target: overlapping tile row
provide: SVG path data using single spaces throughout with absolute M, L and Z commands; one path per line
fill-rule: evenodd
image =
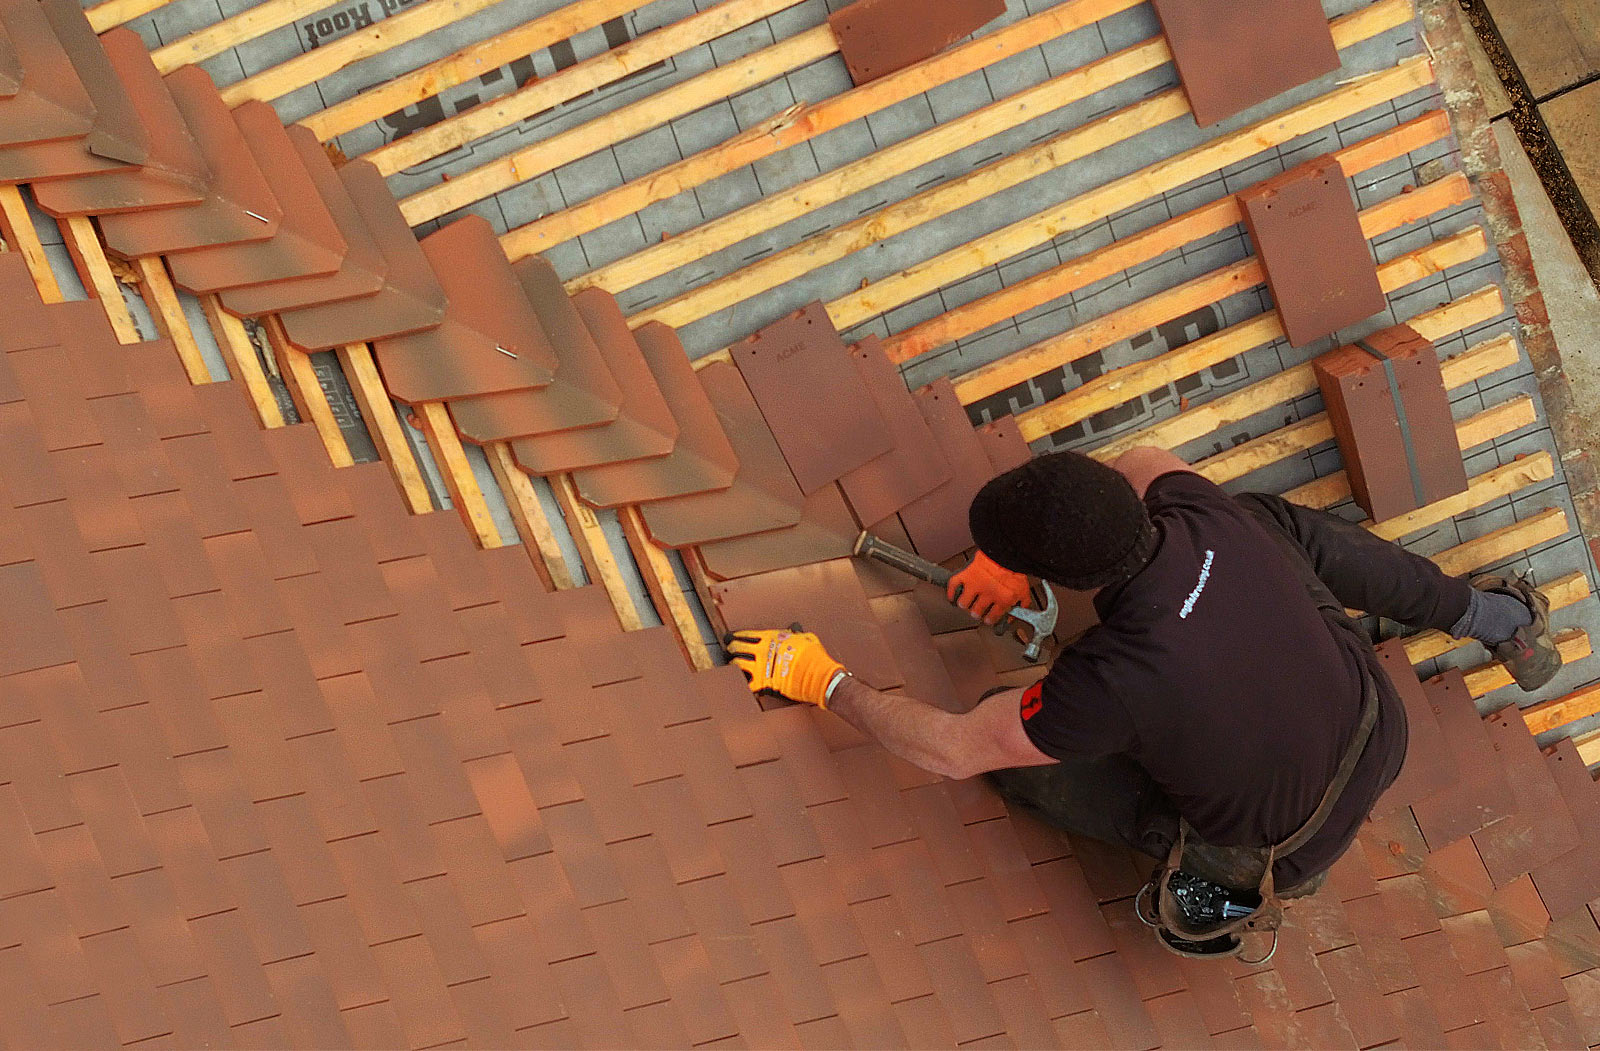
M 918 552 L 940 561 L 965 551 L 964 503 L 998 468 L 1027 455 L 1014 430 L 975 435 L 948 386 L 908 392 L 874 340 L 847 349 L 819 303 L 768 327 L 733 349 L 731 359 L 694 372 L 671 329 L 654 322 L 632 331 L 611 294 L 592 288 L 569 297 L 552 267 L 538 256 L 509 263 L 488 223 L 474 216 L 455 221 L 417 241 L 376 169 L 362 161 L 334 165 L 308 130 L 283 127 L 270 105 L 250 102 L 230 112 L 209 77 L 193 66 L 160 77 L 138 37 L 119 28 L 96 41 L 76 7 L 8 0 L 8 18 L 30 31 L 22 53 L 43 55 L 24 69 L 23 86 L 48 85 L 77 104 L 78 118 L 61 128 L 35 120 L 23 94 L 0 104 L 8 139 L 44 134 L 66 161 L 52 169 L 19 156 L 13 175 L 33 182 L 40 205 L 56 216 L 95 216 L 108 248 L 126 258 L 163 256 L 180 288 L 218 296 L 225 309 L 244 318 L 275 314 L 291 346 L 311 352 L 371 341 L 388 392 L 407 403 L 446 402 L 461 436 L 477 444 L 507 442 L 517 462 L 532 475 L 572 474 L 578 496 L 598 509 L 638 504 L 650 537 L 665 548 L 704 546 L 707 572 L 724 579 L 846 555 L 859 528 L 903 529 Z M 104 125 L 129 129 L 107 146 Z M 119 108 L 96 107 L 101 97 L 118 100 Z
M 40 305 L 17 256 L 0 254 L 8 315 L 0 380 L 0 848 L 8 859 L 0 892 L 1 1037 L 10 1046 L 604 1046 L 1111 1046 L 1586 1046 L 1600 1039 L 1600 932 L 1593 913 L 1597 788 L 1566 746 L 1544 757 L 1515 719 L 1479 720 L 1457 678 L 1431 683 L 1414 707 L 1412 769 L 1321 895 L 1295 908 L 1271 967 L 1194 964 L 1162 953 L 1130 911 L 1145 866 L 1127 854 L 1060 835 L 1007 808 L 978 781 L 946 782 L 893 759 L 829 714 L 797 706 L 761 712 L 732 669 L 690 673 L 664 629 L 623 634 L 598 587 L 546 594 L 521 551 L 476 549 L 452 515 L 408 515 L 380 465 L 331 469 L 308 425 L 262 431 L 236 383 L 191 387 L 165 341 L 119 346 L 95 303 Z M 1016 670 L 1015 648 L 954 618 L 946 605 L 867 571 L 858 586 L 854 662 L 882 683 L 956 707 Z M 794 570 L 793 595 L 849 592 L 849 561 Z

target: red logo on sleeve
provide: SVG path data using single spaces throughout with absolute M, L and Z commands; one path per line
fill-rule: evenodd
M 1021 716 L 1024 721 L 1029 720 L 1042 709 L 1042 697 L 1043 679 L 1025 690 L 1021 696 Z

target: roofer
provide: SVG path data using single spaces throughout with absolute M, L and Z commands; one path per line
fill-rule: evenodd
M 1140 914 L 1173 950 L 1192 955 L 1232 955 L 1246 931 L 1276 929 L 1278 901 L 1314 892 L 1401 767 L 1407 744 L 1406 714 L 1365 633 L 1346 608 L 1485 642 L 1526 691 L 1547 683 L 1561 665 L 1548 626 L 1548 600 L 1521 579 L 1490 576 L 1467 582 L 1341 518 L 1264 494 L 1228 495 L 1168 451 L 1135 447 L 1108 466 L 1074 452 L 1047 454 L 990 481 L 973 500 L 968 517 L 978 554 L 950 583 L 950 597 L 992 624 L 1028 595 L 1028 576 L 1093 595 L 1101 623 L 1060 653 L 1042 680 L 1029 688 L 993 691 L 965 715 L 872 689 L 831 658 L 813 633 L 744 630 L 728 637 L 728 650 L 755 689 L 826 707 L 910 763 L 958 780 L 985 772 L 1002 793 L 1056 827 L 1144 852 L 1163 863 L 1139 900 Z

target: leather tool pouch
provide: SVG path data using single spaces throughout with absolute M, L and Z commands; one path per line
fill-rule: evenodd
M 1348 784 L 1375 726 L 1378 712 L 1377 684 L 1369 671 L 1364 679 L 1362 711 L 1356 729 L 1332 780 L 1311 815 L 1295 833 L 1279 844 L 1260 848 L 1216 848 L 1200 843 L 1189 867 L 1184 864 L 1191 830 L 1187 822 L 1180 820 L 1178 835 L 1165 862 L 1157 867 L 1140 899 L 1149 894 L 1155 902 L 1155 917 L 1145 919 L 1160 939 L 1163 932 L 1179 942 L 1204 942 L 1231 935 L 1259 932 L 1278 932 L 1285 904 L 1276 887 L 1273 869 L 1277 858 L 1288 856 L 1310 841 L 1319 831 Z M 1185 871 L 1234 888 L 1245 886 L 1245 879 L 1256 878 L 1260 904 L 1246 915 L 1200 926 L 1191 923 L 1173 890 L 1174 876 Z

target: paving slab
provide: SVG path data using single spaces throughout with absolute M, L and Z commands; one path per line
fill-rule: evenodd
M 444 319 L 447 300 L 437 278 L 378 170 L 368 162 L 352 161 L 339 168 L 339 174 L 384 259 L 388 271 L 378 292 L 358 299 L 344 299 L 282 311 L 280 315 L 292 343 L 309 350 L 324 349 L 415 332 L 440 325 Z
M 127 260 L 211 246 L 265 241 L 276 234 L 284 212 L 210 77 L 196 66 L 184 66 L 164 78 L 175 104 L 196 142 L 211 174 L 207 195 L 198 203 L 144 211 L 130 211 L 102 217 L 100 225 L 107 247 Z
M 149 137 L 147 155 L 137 168 L 44 182 L 33 189 L 40 208 L 54 216 L 107 214 L 114 212 L 200 203 L 207 192 L 211 173 L 198 145 L 141 39 L 129 29 L 116 28 L 98 38 L 126 100 Z
M 170 258 L 172 274 L 180 286 L 197 295 L 235 287 L 332 274 L 341 267 L 346 253 L 346 243 L 274 109 L 267 103 L 252 100 L 233 110 L 233 118 L 276 201 L 290 202 L 274 235 L 263 242 L 219 246 L 178 253 Z
M 680 428 L 662 391 L 662 383 L 675 376 L 688 381 L 692 376 L 681 376 L 687 363 L 680 344 L 661 336 L 660 329 L 645 325 L 637 334 L 630 330 L 613 295 L 600 289 L 589 287 L 571 298 L 600 350 L 607 367 L 618 384 L 623 396 L 616 419 L 609 423 L 513 440 L 510 447 L 519 465 L 532 474 L 548 475 L 608 464 L 667 456 L 676 444 Z
M 1600 128 L 1596 125 L 1600 116 L 1600 80 L 1576 88 L 1539 106 L 1539 113 L 1544 119 L 1567 167 L 1585 200 L 1592 203 L 1600 200 Z
M 226 290 L 220 297 L 224 308 L 239 317 L 257 317 L 281 311 L 373 295 L 383 288 L 390 266 L 343 176 L 333 165 L 321 143 L 309 129 L 296 125 L 286 129 L 300 162 L 312 180 L 318 198 L 326 206 L 347 249 L 338 271 L 324 276 L 294 278 L 261 285 Z
M 1485 6 L 1535 99 L 1542 99 L 1600 72 L 1600 4 L 1593 0 L 1485 0 Z
M 557 356 L 488 222 L 475 215 L 450 223 L 421 240 L 422 251 L 448 300 L 442 324 L 422 332 L 374 341 L 373 348 L 390 395 L 412 404 L 549 386 L 557 365 Z
M 538 389 L 458 399 L 451 404 L 456 426 L 464 438 L 480 443 L 602 425 L 616 420 L 624 396 L 596 343 L 548 262 L 534 255 L 513 264 L 513 272 L 558 360 L 550 384 Z
M 805 502 L 771 430 L 739 370 L 724 362 L 716 362 L 699 371 L 699 377 L 740 465 L 732 484 L 726 489 L 643 503 L 639 509 L 652 539 L 661 546 L 677 548 L 791 527 L 800 520 Z

